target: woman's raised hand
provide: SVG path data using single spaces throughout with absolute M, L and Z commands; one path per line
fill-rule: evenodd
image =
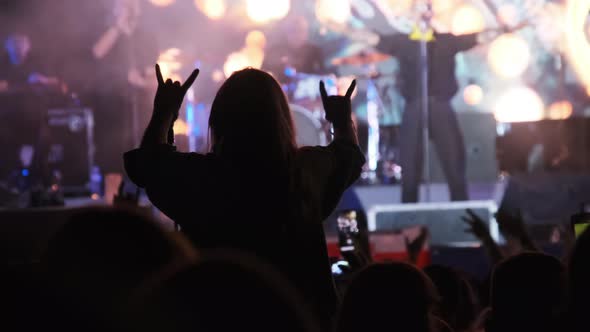
M 353 80 L 346 93 L 344 96 L 328 96 L 324 82 L 320 80 L 320 86 L 319 86 L 323 104 L 326 115 L 326 119 L 336 127 L 341 125 L 350 123 L 352 110 L 351 103 L 351 97 L 356 85 L 356 80 Z
M 177 81 L 174 82 L 170 79 L 164 80 L 161 73 L 160 66 L 156 64 L 155 68 L 158 86 L 154 101 L 154 114 L 165 115 L 172 114 L 174 119 L 177 117 L 185 95 L 199 74 L 199 69 L 195 69 L 183 84 Z

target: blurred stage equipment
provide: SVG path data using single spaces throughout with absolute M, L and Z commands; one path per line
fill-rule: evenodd
M 465 231 L 465 224 L 461 217 L 466 215 L 465 209 L 471 209 L 486 222 L 492 236 L 497 242 L 499 238 L 499 232 L 493 216 L 497 209 L 496 203 L 492 201 L 470 201 L 468 202 L 430 203 L 408 204 L 375 205 L 367 209 L 367 222 L 369 231 L 392 231 L 414 226 L 424 226 L 428 228 L 430 236 L 430 243 L 437 246 L 466 247 L 479 246 L 480 242 L 476 237 Z
M 88 185 L 92 168 L 94 165 L 94 120 L 92 110 L 88 108 L 55 108 L 47 110 L 47 117 L 48 135 L 44 144 L 49 148 L 48 159 L 47 163 L 52 173 L 56 171 L 61 172 L 61 187 L 65 195 L 83 194 L 88 192 Z
M 279 20 L 285 17 L 289 13 L 290 9 L 290 0 L 246 0 L 246 9 L 248 17 L 253 21 L 257 23 L 266 23 L 272 21 Z
M 296 130 L 296 142 L 298 146 L 325 146 L 328 142 L 327 133 L 324 128 L 324 125 L 318 118 L 314 117 L 312 112 L 299 105 L 293 104 L 289 104 L 292 114 L 294 123 Z
M 539 171 L 558 173 L 581 173 L 590 171 L 590 119 L 577 117 L 572 117 L 564 120 L 545 120 L 533 122 L 513 123 L 507 126 L 505 133 L 497 138 L 497 151 L 500 170 L 510 174 L 518 174 Z
M 367 156 L 368 174 L 364 175 L 371 181 L 376 180 L 378 164 L 380 158 L 379 151 L 379 141 L 380 137 L 379 130 L 379 109 L 383 110 L 384 105 L 374 80 L 378 75 L 375 66 L 379 62 L 391 59 L 391 56 L 376 52 L 371 53 L 361 52 L 354 55 L 332 59 L 332 65 L 349 65 L 358 66 L 361 71 L 365 75 L 357 75 L 357 79 L 366 81 L 367 85 L 367 119 L 368 129 Z
M 495 183 L 498 178 L 498 170 L 496 156 L 496 122 L 492 114 L 487 112 L 464 111 L 466 112 L 456 112 L 457 118 L 465 144 L 466 176 L 468 183 Z M 431 181 L 434 183 L 442 183 L 446 182 L 444 173 L 440 164 L 439 157 L 435 152 L 432 141 L 429 145 L 429 152 L 432 157 L 430 166 L 431 174 Z

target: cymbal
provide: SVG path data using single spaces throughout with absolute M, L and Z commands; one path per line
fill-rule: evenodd
M 354 55 L 336 58 L 332 60 L 332 65 L 364 65 L 371 64 L 384 61 L 390 59 L 391 57 L 390 55 L 378 52 L 373 52 L 369 53 L 363 52 Z

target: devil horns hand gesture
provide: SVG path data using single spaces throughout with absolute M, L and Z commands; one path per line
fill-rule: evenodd
M 173 121 L 178 117 L 178 113 L 186 93 L 193 83 L 199 74 L 199 70 L 195 69 L 183 84 L 177 81 L 173 82 L 170 78 L 164 81 L 160 68 L 160 67 L 157 63 L 155 67 L 158 86 L 154 102 L 154 114 L 165 116 L 173 115 L 172 116 Z
M 351 97 L 356 85 L 356 80 L 353 80 L 346 93 L 345 96 L 328 96 L 324 82 L 320 80 L 320 92 L 326 115 L 326 120 L 330 121 L 336 128 L 351 122 Z

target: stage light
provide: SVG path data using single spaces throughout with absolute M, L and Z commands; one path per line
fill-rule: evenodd
M 250 62 L 247 56 L 242 52 L 232 52 L 227 58 L 225 62 L 223 67 L 223 71 L 226 77 L 229 77 L 234 72 L 245 68 L 250 66 Z
M 514 26 L 518 24 L 520 20 L 520 13 L 518 8 L 514 4 L 510 3 L 506 3 L 498 6 L 498 17 L 499 21 L 505 25 L 510 26 Z
M 173 128 L 174 134 L 177 135 L 189 135 L 190 133 L 190 125 L 182 119 L 178 118 L 174 123 Z
M 217 83 L 221 82 L 225 77 L 225 75 L 223 71 L 219 70 L 214 70 L 211 76 L 212 80 Z
M 573 112 L 573 108 L 572 103 L 566 100 L 564 100 L 562 101 L 555 102 L 550 105 L 548 110 L 549 116 L 550 119 L 554 119 L 556 120 L 569 118 L 572 114 Z
M 432 5 L 432 10 L 435 15 L 439 15 L 443 14 L 443 16 L 446 12 L 450 11 L 457 6 L 457 0 L 433 0 L 431 1 Z
M 495 74 L 503 78 L 514 78 L 520 76 L 527 68 L 531 58 L 529 46 L 525 40 L 517 35 L 513 34 L 503 34 L 492 42 L 488 50 L 487 60 Z
M 180 81 L 181 78 L 178 72 L 182 67 L 182 63 L 178 59 L 181 53 L 180 49 L 176 48 L 170 48 L 160 53 L 157 62 L 160 65 L 160 69 L 163 77 L 166 79 L 170 78 L 174 81 Z
M 454 12 L 451 25 L 451 30 L 454 35 L 459 35 L 472 33 L 479 32 L 483 31 L 485 27 L 485 23 L 484 18 L 481 12 L 476 8 L 472 5 L 466 4 L 461 6 Z
M 249 47 L 247 46 L 240 51 L 246 58 L 248 63 L 248 67 L 252 67 L 258 69 L 260 69 L 264 60 L 264 50 L 260 48 L 256 47 Z
M 475 84 L 469 84 L 464 88 L 463 92 L 463 96 L 464 102 L 468 105 L 473 106 L 477 105 L 482 101 L 483 97 L 483 91 L 481 87 Z
M 246 11 L 249 18 L 253 21 L 259 23 L 265 23 L 274 20 L 278 20 L 284 18 L 288 13 L 290 9 L 290 0 L 246 0 Z
M 195 0 L 194 2 L 198 9 L 202 11 L 209 19 L 216 20 L 222 18 L 225 14 L 227 8 L 225 0 Z
M 565 22 L 565 39 L 566 53 L 574 70 L 587 89 L 590 89 L 590 44 L 586 37 L 586 23 L 590 9 L 590 0 L 571 0 L 567 2 Z
M 165 7 L 170 5 L 174 3 L 176 1 L 174 0 L 149 0 L 154 6 L 161 7 Z
M 511 122 L 518 122 L 537 121 L 543 119 L 544 107 L 544 103 L 538 94 L 531 89 L 523 86 L 509 88 L 509 89 L 497 98 L 496 103 L 493 108 L 495 117 L 497 121 L 506 123 Z
M 334 23 L 343 24 L 347 22 L 351 15 L 351 9 L 350 0 L 317 0 L 315 8 L 316 16 L 319 21 L 323 23 Z
M 248 33 L 246 37 L 246 47 L 250 47 L 255 48 L 264 49 L 266 45 L 267 40 L 263 32 L 257 30 L 253 30 Z

